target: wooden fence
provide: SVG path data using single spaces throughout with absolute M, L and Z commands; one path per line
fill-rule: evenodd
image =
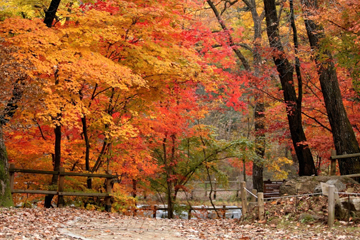
M 284 182 L 286 180 L 280 181 L 272 181 L 269 179 L 265 181 L 264 182 L 264 198 L 276 197 L 280 196 L 280 187 Z M 236 192 L 236 197 L 240 197 L 241 195 L 241 182 L 243 182 L 239 180 L 233 181 L 229 181 L 229 183 L 235 183 L 236 187 L 237 188 L 223 189 L 219 189 L 219 184 L 216 180 L 210 182 L 213 185 L 212 194 L 213 192 L 212 199 L 216 200 L 217 194 L 219 192 L 225 192 L 229 191 Z M 193 199 L 194 192 L 197 191 L 204 191 L 204 196 L 208 196 L 210 189 L 209 187 L 210 181 L 206 181 L 202 182 L 194 182 L 197 184 L 201 183 L 204 184 L 204 189 L 193 189 L 191 192 L 191 198 Z
M 110 195 L 112 191 L 112 187 L 111 183 L 112 179 L 117 178 L 113 174 L 112 176 L 110 170 L 108 174 L 95 174 L 85 173 L 65 172 L 65 168 L 60 167 L 60 171 L 48 171 L 28 169 L 17 169 L 14 164 L 11 164 L 9 169 L 10 177 L 10 185 L 12 194 L 19 193 L 40 194 L 64 196 L 76 196 L 99 197 L 104 197 L 106 206 L 105 209 L 110 212 L 111 208 L 111 197 Z M 32 190 L 14 189 L 15 172 L 26 173 L 39 174 L 58 175 L 58 185 L 56 191 L 42 190 Z M 64 176 L 77 176 L 81 177 L 102 178 L 106 178 L 105 184 L 106 186 L 106 193 L 101 193 L 79 192 L 64 192 Z M 59 207 L 63 207 L 60 204 Z
M 112 186 L 111 184 L 114 178 L 118 176 L 111 175 L 111 171 L 106 174 L 96 174 L 84 173 L 66 172 L 62 166 L 59 171 L 48 171 L 28 169 L 17 169 L 14 164 L 11 164 L 9 169 L 11 190 L 12 194 L 22 193 L 35 194 L 45 194 L 61 196 L 105 197 L 106 211 L 111 211 L 111 198 Z M 58 175 L 58 185 L 56 191 L 42 190 L 14 189 L 15 177 L 15 173 L 43 174 L 54 175 Z M 106 193 L 73 192 L 64 192 L 64 180 L 65 176 L 73 176 L 97 178 L 106 178 L 105 184 L 106 186 Z M 221 191 L 237 191 L 237 196 L 241 197 L 242 206 L 235 208 L 223 206 L 221 207 L 216 207 L 216 210 L 221 211 L 224 218 L 227 210 L 236 209 L 242 209 L 242 216 L 247 214 L 248 205 L 246 187 L 246 182 L 242 181 L 231 181 L 236 183 L 236 189 L 217 189 L 217 183 L 215 180 L 213 189 L 214 193 L 214 198 L 216 198 L 216 192 Z M 264 216 L 264 193 L 256 193 L 256 189 L 255 192 L 253 190 L 253 196 L 257 195 L 258 214 L 260 221 Z M 191 208 L 188 210 L 189 218 L 191 218 L 191 211 L 202 211 L 215 210 L 212 208 L 203 208 Z M 152 210 L 155 217 L 156 217 L 156 210 L 167 210 L 167 208 L 160 208 L 156 207 L 141 210 Z M 211 182 L 205 182 L 205 194 L 207 194 L 207 185 Z M 252 198 L 252 202 L 256 201 L 255 197 Z M 135 209 L 135 211 L 142 209 Z M 59 207 L 63 207 L 60 204 Z
M 336 173 L 336 160 L 341 159 L 351 158 L 356 157 L 360 157 L 360 153 L 349 154 L 337 155 L 335 150 L 331 150 L 331 154 L 330 161 L 331 159 L 330 171 L 330 175 L 335 175 Z M 352 177 L 356 178 L 360 177 L 360 173 L 358 174 L 345 175 L 348 177 Z M 345 176 L 344 174 L 343 176 Z
M 193 198 L 194 192 L 197 191 L 204 191 L 204 196 L 207 197 L 209 192 L 211 188 L 208 186 L 211 184 L 213 185 L 212 192 L 212 199 L 216 200 L 217 194 L 219 192 L 223 192 L 232 191 L 236 192 L 236 196 L 238 197 L 240 196 L 241 186 L 241 182 L 240 180 L 232 181 L 228 181 L 228 183 L 235 183 L 236 187 L 236 189 L 219 189 L 219 185 L 221 184 L 215 180 L 211 181 L 202 181 L 204 182 L 197 181 L 193 183 L 198 184 L 204 184 L 204 189 L 193 189 L 191 192 L 191 198 Z

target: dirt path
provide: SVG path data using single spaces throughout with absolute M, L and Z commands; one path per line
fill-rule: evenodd
M 208 240 L 241 239 L 267 239 L 271 240 L 284 239 L 309 239 L 313 240 L 354 239 L 360 239 L 360 225 L 351 225 L 347 226 L 341 225 L 330 229 L 324 224 L 304 224 L 297 222 L 292 222 L 285 219 L 280 219 L 279 224 L 250 223 L 238 222 L 233 220 L 225 219 L 204 220 L 156 219 L 137 217 L 129 217 L 114 213 L 107 213 L 66 208 L 60 209 L 14 209 L 0 208 L 0 239 L 52 239 L 63 240 L 70 239 L 93 240 L 123 239 L 140 240 L 154 239 L 161 240 L 175 240 L 184 239 L 193 240 L 204 239 Z
M 141 239 L 161 239 L 172 240 L 189 239 L 183 237 L 180 231 L 176 230 L 177 221 L 164 219 L 156 220 L 148 218 L 128 217 L 116 218 L 114 219 L 110 217 L 107 219 L 88 219 L 78 218 L 73 221 L 66 223 L 63 227 L 59 229 L 60 233 L 68 236 L 86 240 L 95 239 L 107 240 L 114 239 L 134 240 Z

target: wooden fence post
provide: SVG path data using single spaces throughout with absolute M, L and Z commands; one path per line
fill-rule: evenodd
M 113 178 L 109 177 L 107 178 L 106 179 L 106 190 L 108 195 L 109 193 L 109 196 L 105 198 L 105 209 L 107 212 L 111 212 L 111 198 L 110 194 L 112 193 L 112 184 L 111 186 L 112 179 Z M 112 173 L 112 171 L 110 170 L 106 173 L 111 175 Z
M 333 185 L 329 185 L 328 196 L 328 225 L 329 227 L 333 227 L 335 215 L 335 186 Z
M 257 194 L 257 190 L 256 189 L 252 189 L 252 193 L 255 195 L 251 195 L 251 200 L 249 201 L 253 202 L 256 202 L 256 197 L 255 197 Z
M 156 219 L 157 206 L 154 206 L 153 213 L 153 218 Z
M 207 197 L 207 183 L 205 181 L 205 192 L 204 196 Z
M 65 172 L 65 168 L 64 167 L 60 167 L 59 169 L 59 173 L 58 190 L 58 204 L 57 202 L 58 207 L 63 207 L 64 205 L 64 198 L 61 194 L 63 191 L 64 193 L 64 177 L 65 177 L 63 173 Z
M 258 205 L 259 209 L 258 207 L 259 211 L 258 213 L 259 215 L 259 219 L 260 221 L 264 220 L 264 215 L 265 211 L 264 210 L 264 194 L 261 192 L 259 192 L 258 195 Z
M 247 211 L 247 197 L 245 187 L 246 189 L 246 183 L 247 182 L 243 181 L 241 183 L 241 193 L 242 209 L 242 214 L 245 215 L 246 215 Z
M 14 174 L 16 174 L 12 171 L 10 171 L 10 186 L 11 192 L 14 188 Z M 11 170 L 15 169 L 15 164 L 10 164 L 10 166 L 9 170 Z
M 331 158 L 331 164 L 330 171 L 330 175 L 335 175 L 336 173 L 336 160 L 338 159 L 333 159 Z M 332 149 L 331 152 L 331 157 L 332 157 L 336 155 L 336 150 Z
M 223 205 L 223 219 L 227 218 L 226 217 L 226 205 Z

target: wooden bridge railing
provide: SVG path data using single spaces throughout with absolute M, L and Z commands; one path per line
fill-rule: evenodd
M 65 172 L 65 168 L 60 167 L 60 171 L 48 171 L 28 169 L 17 169 L 14 164 L 11 164 L 9 169 L 10 177 L 10 185 L 12 194 L 17 193 L 42 194 L 48 194 L 62 196 L 76 196 L 99 197 L 105 197 L 106 210 L 109 211 L 111 210 L 111 196 L 112 188 L 111 183 L 112 179 L 116 178 L 117 176 L 111 175 L 111 171 L 107 172 L 110 174 L 95 174 L 85 173 Z M 14 189 L 14 185 L 15 175 L 16 172 L 24 173 L 43 174 L 54 175 L 58 175 L 58 182 L 57 191 L 41 190 L 32 190 Z M 106 187 L 106 193 L 101 193 L 79 192 L 64 192 L 64 180 L 65 176 L 78 176 L 82 177 L 103 178 L 107 178 L 105 183 Z M 60 204 L 59 207 L 63 207 Z

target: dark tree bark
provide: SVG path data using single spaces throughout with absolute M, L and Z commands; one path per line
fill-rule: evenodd
M 286 57 L 284 49 L 281 40 L 278 27 L 278 20 L 275 2 L 275 0 L 264 0 L 265 12 L 267 28 L 267 33 L 270 45 L 274 50 L 273 59 L 278 71 L 283 92 L 287 110 L 287 116 L 292 140 L 299 163 L 299 176 L 308 175 L 316 175 L 316 170 L 311 152 L 306 142 L 305 134 L 302 126 L 301 105 L 301 101 L 297 97 L 294 85 L 293 73 L 294 69 Z
M 13 202 L 11 192 L 10 184 L 9 167 L 6 147 L 5 144 L 5 140 L 3 134 L 3 126 L 12 118 L 16 111 L 18 107 L 18 103 L 23 95 L 23 88 L 25 77 L 20 76 L 16 82 L 15 81 L 14 87 L 12 92 L 12 96 L 8 102 L 3 112 L 0 116 L 0 207 L 9 207 L 13 205 Z
M 53 163 L 53 171 L 58 171 L 60 170 L 61 160 L 61 140 L 62 136 L 61 127 L 61 117 L 62 117 L 61 113 L 59 113 L 56 118 L 51 119 L 56 122 L 56 126 L 54 130 L 55 140 L 54 146 Z M 48 208 L 52 207 L 51 202 L 54 196 L 50 194 L 45 196 L 44 207 Z M 52 176 L 52 180 L 50 185 L 57 185 L 58 181 L 58 176 L 57 174 Z M 57 69 L 54 74 L 55 82 L 55 86 L 59 84 L 58 73 Z M 60 204 L 64 205 L 63 197 L 62 196 L 58 196 L 58 205 Z
M 0 124 L 0 207 L 9 207 L 13 205 L 13 204 L 10 185 L 9 168 L 8 162 L 7 153 L 5 145 L 5 141 L 3 135 L 3 131 L 2 124 Z
M 311 48 L 315 50 L 315 61 L 317 66 L 321 88 L 329 121 L 332 131 L 335 148 L 338 155 L 345 154 L 358 153 L 360 152 L 359 145 L 343 104 L 342 98 L 335 67 L 331 53 L 327 50 L 322 50 L 322 56 L 327 56 L 327 61 L 320 60 L 319 49 L 320 45 L 319 40 L 324 37 L 324 29 L 308 18 L 308 17 L 312 15 L 312 11 L 318 8 L 316 0 L 301 0 L 304 6 L 305 24 Z M 339 159 L 339 166 L 341 175 L 360 173 L 360 162 L 358 158 Z
M 44 23 L 45 23 L 47 27 L 51 28 L 56 15 L 56 13 L 58 9 L 59 5 L 61 1 L 62 0 L 52 0 L 48 9 L 45 13 Z
M 253 188 L 257 190 L 259 192 L 263 192 L 264 189 L 263 184 L 263 163 L 262 159 L 264 158 L 265 152 L 265 135 L 264 131 L 265 127 L 264 125 L 265 115 L 264 113 L 265 109 L 264 102 L 260 101 L 256 103 L 255 110 L 255 151 L 258 156 L 260 160 L 254 160 L 253 167 L 253 173 L 252 177 L 253 181 Z
M 86 116 L 85 116 L 81 118 L 83 129 L 84 138 L 85 144 L 85 170 L 89 172 L 91 171 L 90 166 L 90 147 L 89 138 L 87 132 L 87 121 Z M 87 187 L 88 189 L 92 189 L 92 182 L 91 178 L 87 178 Z
M 58 171 L 60 170 L 61 158 L 61 139 L 62 135 L 61 130 L 61 125 L 57 125 L 54 130 L 55 138 L 54 150 L 53 159 L 53 169 L 54 171 Z M 52 207 L 51 202 L 54 196 L 55 195 L 46 195 L 45 197 L 45 201 L 44 205 L 47 209 L 48 208 Z M 53 175 L 52 178 L 50 186 L 51 185 L 57 185 L 58 181 L 58 175 Z M 61 202 L 62 204 L 62 197 L 61 199 L 59 195 L 59 203 Z
M 54 131 L 55 135 L 55 146 L 53 159 L 53 163 L 54 171 L 59 171 L 61 162 L 61 122 L 60 124 L 59 122 Z M 45 23 L 47 27 L 51 28 L 57 12 L 61 0 L 52 0 L 48 9 L 45 13 L 44 23 Z M 48 208 L 52 207 L 51 202 L 54 196 L 55 195 L 46 195 L 44 205 L 47 209 Z M 56 185 L 58 180 L 58 176 L 57 175 L 53 175 L 51 183 L 51 185 Z M 58 205 L 59 203 L 63 204 L 63 197 L 59 196 L 58 201 Z M 54 84 L 58 84 L 57 75 L 57 71 L 55 74 L 55 79 L 56 83 Z M 58 117 L 61 118 L 61 116 Z
M 255 97 L 255 109 L 254 113 L 255 125 L 255 151 L 259 159 L 255 159 L 253 162 L 253 174 L 252 172 L 253 188 L 259 192 L 263 192 L 264 187 L 263 180 L 263 171 L 265 151 L 265 123 L 264 125 L 265 117 L 265 106 L 263 98 L 263 93 L 259 92 Z M 262 59 L 260 51 L 261 45 L 260 46 L 262 36 L 261 35 L 261 23 L 263 18 L 263 14 L 259 15 L 256 9 L 256 1 L 254 0 L 246 1 L 248 0 L 242 0 L 247 6 L 250 10 L 253 19 L 254 27 L 254 46 L 253 50 L 254 62 L 254 73 L 255 77 L 260 77 L 260 66 Z

